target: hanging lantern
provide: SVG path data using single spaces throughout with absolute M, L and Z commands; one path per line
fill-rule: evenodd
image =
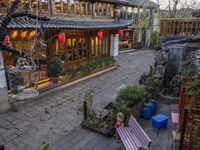
M 9 35 L 5 35 L 3 43 L 6 45 L 9 45 L 11 43 L 10 38 L 10 36 Z
M 101 40 L 103 37 L 103 32 L 101 31 L 100 30 L 97 34 L 98 39 Z
M 118 32 L 119 37 L 123 36 L 124 32 L 122 29 L 119 29 Z
M 65 43 L 65 33 L 61 32 L 58 34 L 58 42 L 62 44 Z

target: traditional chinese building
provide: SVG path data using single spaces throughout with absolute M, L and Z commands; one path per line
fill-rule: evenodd
M 10 38 L 9 46 L 27 52 L 33 50 L 36 40 L 40 42 L 40 45 L 45 44 L 45 48 L 39 48 L 38 56 L 34 56 L 33 60 L 38 66 L 40 75 L 38 84 L 42 84 L 50 81 L 47 68 L 48 61 L 55 56 L 59 57 L 62 61 L 63 68 L 66 70 L 72 68 L 74 68 L 101 58 L 105 58 L 111 56 L 117 56 L 119 52 L 119 47 L 121 47 L 121 43 L 127 43 L 131 49 L 133 46 L 133 23 L 135 19 L 134 8 L 142 7 L 140 1 L 130 0 L 101 0 L 97 1 L 83 0 L 22 0 L 19 7 L 16 12 L 21 13 L 30 14 L 28 15 L 12 19 L 8 26 L 8 34 Z M 15 55 L 7 52 L 3 52 L 3 58 L 5 67 L 10 66 L 16 66 L 18 59 Z M 13 0 L 0 0 L 0 22 L 5 16 L 13 2 Z M 148 8 L 154 8 L 153 4 L 148 2 Z M 24 79 L 27 80 L 28 76 L 25 72 Z M 29 15 L 34 15 L 39 16 L 34 18 Z M 39 39 L 35 39 L 39 33 Z M 44 19 L 38 19 L 42 17 Z

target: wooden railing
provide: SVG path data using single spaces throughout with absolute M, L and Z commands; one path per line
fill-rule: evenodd
M 174 18 L 164 18 L 160 20 L 160 31 L 161 35 L 181 35 L 179 34 L 188 35 L 195 35 L 199 33 L 200 29 L 200 19 L 196 18 L 190 18 L 186 19 L 180 18 L 172 19 Z

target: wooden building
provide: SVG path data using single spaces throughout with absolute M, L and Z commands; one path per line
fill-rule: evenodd
M 127 4 L 126 1 L 117 0 L 113 1 L 103 0 L 93 3 L 88 0 L 50 0 L 52 1 L 44 0 L 22 0 L 20 6 L 17 12 L 20 12 L 37 15 L 40 17 L 47 17 L 47 21 L 42 21 L 37 18 L 34 19 L 29 16 L 12 19 L 8 27 L 11 40 L 10 46 L 28 52 L 34 47 L 35 41 L 35 36 L 39 34 L 44 30 L 43 34 L 38 41 L 43 41 L 47 45 L 44 49 L 40 49 L 38 56 L 34 56 L 34 59 L 39 67 L 40 76 L 40 80 L 48 79 L 47 66 L 48 60 L 54 56 L 58 56 L 62 61 L 64 69 L 66 69 L 80 66 L 98 58 L 103 58 L 109 56 L 118 56 L 118 49 L 119 37 L 117 33 L 118 30 L 126 28 L 133 23 L 128 20 L 116 19 L 115 11 L 116 7 Z M 11 0 L 2 0 L 0 3 L 0 22 L 1 22 L 13 1 Z M 15 66 L 17 62 L 16 56 L 5 51 L 3 54 L 5 66 Z M 59 43 L 58 38 L 59 33 L 64 33 L 66 38 L 65 43 Z M 99 31 L 103 37 L 98 38 Z

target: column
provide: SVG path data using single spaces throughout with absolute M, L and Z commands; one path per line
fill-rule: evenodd
M 118 56 L 119 54 L 119 38 L 118 34 L 113 35 L 112 33 L 111 35 L 111 39 L 110 43 L 111 41 L 110 48 L 110 55 L 113 56 Z
M 2 52 L 0 49 L 0 96 L 1 94 L 0 103 L 0 113 L 4 112 L 10 109 L 10 106 L 8 100 L 8 91 L 7 86 L 5 73 L 3 59 Z

